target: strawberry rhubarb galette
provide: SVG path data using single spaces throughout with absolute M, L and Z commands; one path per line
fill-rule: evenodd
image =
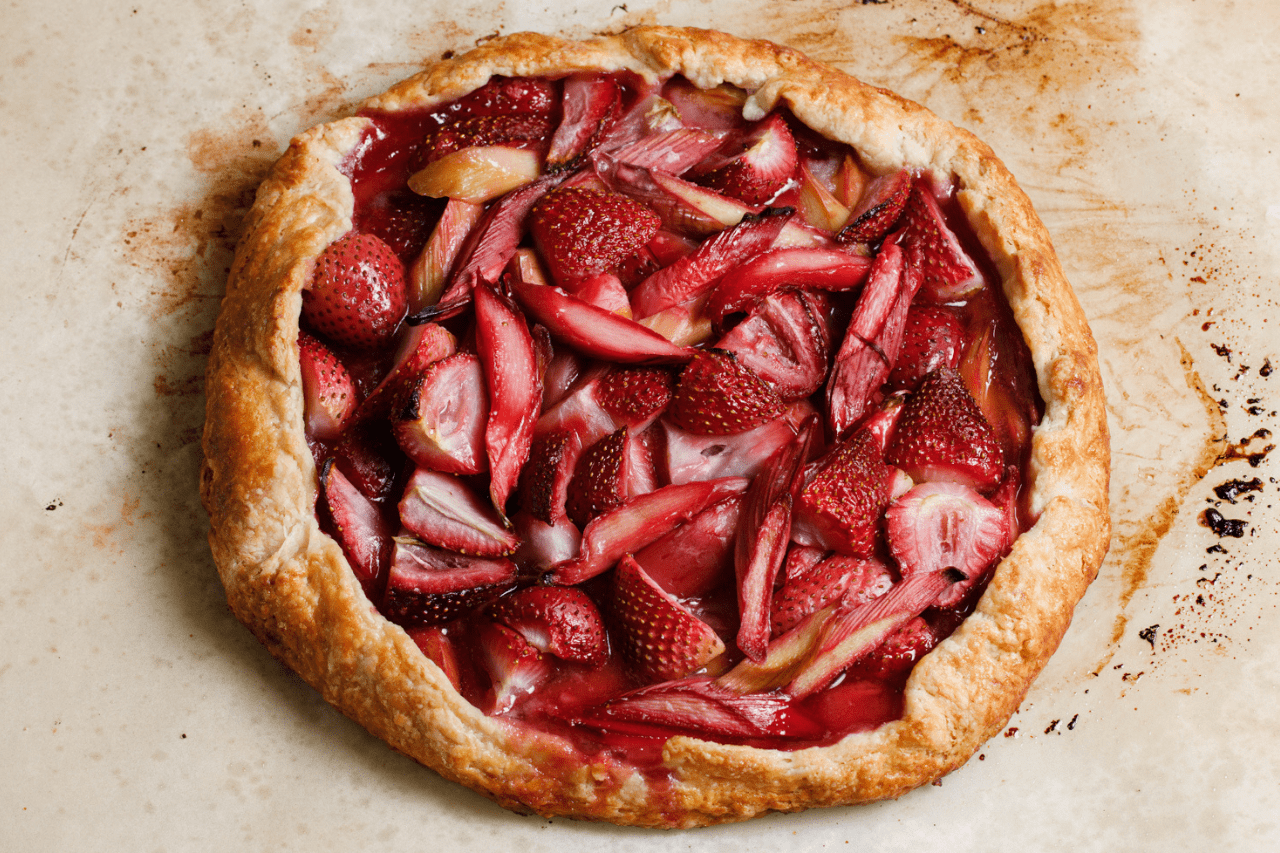
M 212 517 L 211 546 L 234 611 L 270 649 L 342 710 L 400 751 L 514 809 L 646 825 L 685 826 L 897 796 L 960 765 L 1007 720 L 1061 638 L 1107 547 L 1108 442 L 1093 340 L 1044 231 L 1023 193 L 985 145 L 918 106 L 777 46 L 701 31 L 647 28 L 582 43 L 518 34 L 444 61 L 365 104 L 359 114 L 298 136 L 260 189 L 230 280 L 209 369 L 203 497 Z

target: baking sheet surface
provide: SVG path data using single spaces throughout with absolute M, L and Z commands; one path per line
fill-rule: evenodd
M 272 3 L 269 8 L 178 0 L 156 5 L 16 2 L 0 34 L 1 270 L 6 310 L 0 314 L 0 425 L 3 429 L 0 546 L 0 848 L 18 850 L 492 850 L 680 849 L 718 851 L 763 844 L 791 849 L 960 850 L 1274 849 L 1280 840 L 1280 630 L 1275 457 L 1280 279 L 1280 114 L 1275 110 L 1280 14 L 1271 2 L 962 2 L 958 0 L 633 2 L 569 12 L 497 2 Z M 429 61 L 497 34 L 533 28 L 578 37 L 640 23 L 710 26 L 782 42 L 915 99 L 987 140 L 1021 180 L 1049 228 L 1098 338 L 1113 437 L 1113 547 L 1066 640 L 1007 728 L 956 774 L 892 803 L 763 819 L 676 835 L 512 815 L 399 756 L 337 713 L 271 658 L 229 614 L 205 542 L 207 522 L 196 495 L 204 365 L 231 251 L 256 185 L 296 131 L 339 114 Z M 1220 536 L 1204 523 L 1206 509 L 1243 523 L 1240 536 Z

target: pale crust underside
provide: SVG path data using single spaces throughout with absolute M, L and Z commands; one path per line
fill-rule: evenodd
M 587 767 L 567 744 L 487 718 L 461 698 L 400 628 L 379 616 L 363 594 L 336 543 L 320 531 L 315 518 L 316 471 L 304 437 L 296 338 L 302 290 L 315 254 L 351 227 L 352 193 L 336 166 L 361 136 L 365 121 L 352 118 L 315 128 L 296 139 L 260 189 L 233 267 L 210 358 L 201 496 L 211 516 L 211 548 L 234 612 L 274 654 L 319 690 L 327 700 L 398 750 L 513 809 L 655 826 L 688 826 L 743 819 L 767 810 L 789 810 L 894 798 L 959 766 L 1005 724 L 1061 639 L 1108 546 L 1109 444 L 1094 342 L 1044 229 L 1023 192 L 986 145 L 917 105 L 775 45 L 704 31 L 646 28 L 581 44 L 528 33 L 497 39 L 401 83 L 365 106 L 390 111 L 450 100 L 481 85 L 492 75 L 557 75 L 580 69 L 630 69 L 649 77 L 681 73 L 703 87 L 729 82 L 755 93 L 747 107 L 758 115 L 784 102 L 806 125 L 856 147 L 868 168 L 882 172 L 905 165 L 959 178 L 963 206 L 996 268 L 1032 355 L 1047 413 L 1034 438 L 1032 472 L 1037 523 L 1002 562 L 973 616 L 916 667 L 907 686 L 905 718 L 830 746 L 783 753 L 674 737 L 665 748 L 670 780 L 657 782 L 610 764 Z

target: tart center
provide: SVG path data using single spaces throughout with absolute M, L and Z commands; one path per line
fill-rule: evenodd
M 1028 355 L 1000 291 L 995 271 L 961 217 L 950 176 L 869 172 L 851 147 L 819 136 L 781 108 L 754 122 L 741 118 L 747 92 L 728 86 L 701 91 L 679 76 L 651 85 L 630 74 L 581 74 L 555 79 L 496 78 L 469 96 L 423 111 L 371 115 L 366 139 L 343 166 L 355 193 L 354 230 L 323 251 L 304 295 L 300 347 L 308 438 L 320 472 L 319 521 L 340 544 L 370 600 L 484 713 L 568 736 L 585 750 L 652 765 L 672 734 L 784 749 L 826 744 L 901 716 L 904 684 L 916 662 L 954 631 L 974 607 L 997 564 L 1032 521 L 1022 494 L 1031 433 L 1042 412 Z

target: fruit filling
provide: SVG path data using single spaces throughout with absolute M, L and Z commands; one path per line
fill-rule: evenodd
M 899 717 L 910 669 L 964 620 L 1017 535 L 1033 522 L 1023 492 L 1031 431 L 1042 410 L 1027 352 L 987 259 L 960 214 L 953 183 L 926 173 L 871 174 L 849 146 L 820 137 L 784 110 L 745 120 L 746 92 L 727 85 L 702 91 L 678 76 L 652 85 L 630 74 L 582 74 L 555 80 L 496 78 L 474 93 L 433 109 L 373 115 L 364 141 L 342 166 L 355 191 L 354 228 L 322 252 L 304 294 L 299 341 L 307 434 L 320 474 L 317 513 L 381 614 L 402 626 L 466 699 L 486 714 L 567 736 L 583 750 L 651 766 L 672 734 L 782 749 L 821 745 Z

